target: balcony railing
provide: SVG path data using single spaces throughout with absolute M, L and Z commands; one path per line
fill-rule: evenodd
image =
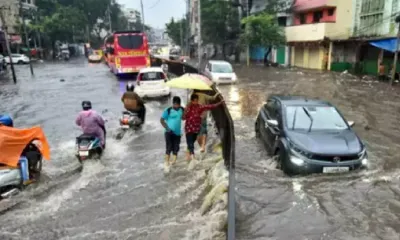
M 288 42 L 314 41 L 318 41 L 322 40 L 326 38 L 333 39 L 345 39 L 349 37 L 351 33 L 351 29 L 339 25 L 335 23 L 315 23 L 313 24 L 307 24 L 291 26 L 285 28 L 286 37 Z

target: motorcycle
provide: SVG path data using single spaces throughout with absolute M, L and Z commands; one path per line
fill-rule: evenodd
M 120 125 L 122 129 L 138 129 L 143 123 L 138 114 L 139 113 L 136 113 L 128 111 L 124 111 L 122 112 L 122 116 L 120 119 Z
M 2 164 L 0 164 L 0 199 L 7 198 L 18 193 L 22 190 L 28 185 L 34 182 L 40 178 L 42 167 L 42 155 L 39 150 L 37 146 L 38 142 L 34 141 L 26 147 L 21 155 L 19 163 L 17 167 L 13 167 Z
M 83 134 L 76 138 L 76 156 L 81 163 L 85 160 L 96 157 L 100 157 L 102 154 L 104 149 L 99 138 L 89 135 L 88 135 Z

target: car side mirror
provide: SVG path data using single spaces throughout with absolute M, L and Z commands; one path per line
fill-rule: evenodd
M 265 127 L 267 128 L 268 127 L 277 127 L 278 125 L 278 121 L 276 120 L 267 120 L 266 123 Z
M 355 122 L 353 121 L 348 121 L 348 125 L 351 127 L 353 127 L 355 124 Z

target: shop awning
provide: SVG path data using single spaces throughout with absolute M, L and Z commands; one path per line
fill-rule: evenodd
M 381 49 L 383 49 L 387 51 L 394 52 L 396 51 L 397 43 L 397 39 L 395 38 L 387 38 L 389 39 L 376 40 L 368 42 L 371 44 L 371 45 Z

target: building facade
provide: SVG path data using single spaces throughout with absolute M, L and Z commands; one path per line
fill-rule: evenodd
M 0 21 L 0 28 L 7 31 L 9 35 L 10 42 L 16 44 L 21 44 L 22 40 L 20 34 L 19 24 L 22 22 L 22 16 L 21 18 L 22 11 L 36 10 L 35 1 L 33 0 L 0 0 L 0 9 L 4 17 L 5 22 Z M 26 21 L 29 22 L 28 18 Z
M 331 59 L 334 42 L 349 38 L 352 33 L 352 29 L 353 5 L 352 1 L 346 0 L 297 0 L 293 6 L 292 10 L 293 18 L 293 22 L 292 26 L 286 27 L 285 31 L 288 44 L 291 46 L 291 65 L 297 67 L 313 69 L 323 69 L 330 70 L 331 66 Z

